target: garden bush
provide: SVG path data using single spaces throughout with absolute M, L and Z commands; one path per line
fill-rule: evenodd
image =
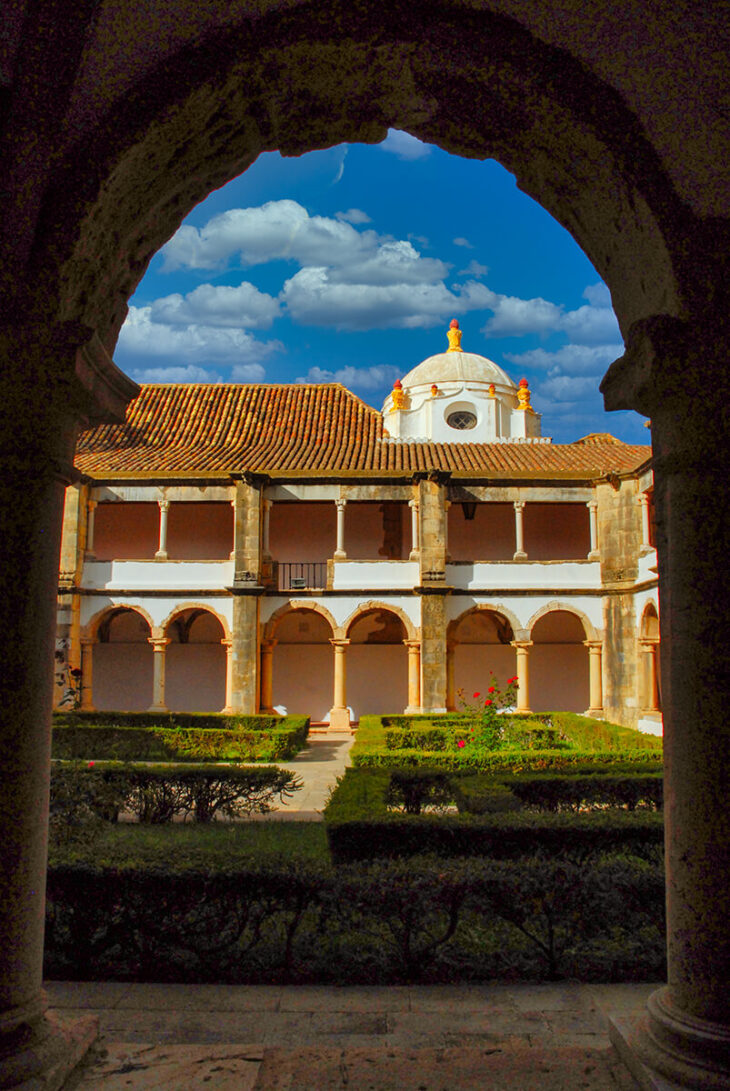
M 664 747 L 662 737 L 647 734 L 631 728 L 569 712 L 550 712 L 533 714 L 535 720 L 557 729 L 577 746 L 584 750 L 608 751 L 633 749 L 653 751 L 660 756 Z
M 172 714 L 168 716 L 148 713 L 56 713 L 52 736 L 52 757 L 69 760 L 80 759 L 134 761 L 285 761 L 294 757 L 305 744 L 309 728 L 308 717 L 231 717 L 208 714 Z
M 51 829 L 63 838 L 63 831 L 90 830 L 97 821 L 116 822 L 122 811 L 132 812 L 140 822 L 156 824 L 168 822 L 179 816 L 198 822 L 211 822 L 218 813 L 230 819 L 270 811 L 275 798 L 283 801 L 300 788 L 302 782 L 291 772 L 274 767 L 239 767 L 122 765 L 101 763 L 65 764 L 53 763 L 51 777 Z

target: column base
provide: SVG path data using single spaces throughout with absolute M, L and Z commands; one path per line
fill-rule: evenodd
M 159 551 L 159 550 L 155 553 L 154 557 L 156 560 L 160 560 L 167 561 L 168 559 L 168 555 L 166 551 Z
M 444 714 L 448 712 L 447 706 L 441 707 L 423 707 L 416 711 L 418 711 L 424 714 Z
M 331 708 L 329 715 L 329 731 L 335 732 L 350 731 L 351 729 L 350 713 L 348 708 Z
M 596 550 L 592 550 L 587 556 L 587 560 L 592 561 L 600 561 L 600 551 Z
M 0 1091 L 60 1091 L 70 1075 L 82 1060 L 98 1035 L 98 1017 L 90 1016 L 71 1022 L 62 1021 L 53 1014 L 46 1014 L 34 1026 L 21 1025 L 13 1035 L 14 1042 L 7 1037 L 0 1037 Z
M 673 1009 L 669 1001 L 669 989 L 664 987 L 650 996 L 645 1014 L 634 1019 L 615 1017 L 609 1019 L 609 1035 L 623 1062 L 638 1082 L 643 1091 L 726 1091 L 730 1084 L 730 1027 L 698 1019 Z
M 518 561 L 527 560 L 528 556 L 526 552 L 522 551 L 516 551 L 513 556 L 513 561 Z
M 153 713 L 169 713 L 169 708 L 163 705 L 153 705 L 148 708 L 146 712 Z
M 599 719 L 603 719 L 605 715 L 605 711 L 603 707 L 599 707 L 595 708 L 588 708 L 584 714 L 585 716 Z
M 335 550 L 333 557 L 334 560 L 343 560 L 347 559 L 347 555 L 345 551 Z
M 416 562 L 420 560 L 420 550 L 412 550 L 409 555 L 409 562 Z
M 420 714 L 423 710 L 418 706 L 414 706 L 408 705 L 404 710 L 404 714 Z

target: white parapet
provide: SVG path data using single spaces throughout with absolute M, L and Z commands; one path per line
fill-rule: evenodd
M 233 562 L 229 560 L 221 561 L 153 561 L 122 560 L 86 562 L 84 566 L 82 587 L 92 590 L 149 590 L 222 589 L 231 585 L 233 578 Z
M 446 583 L 461 590 L 476 590 L 482 588 L 516 589 L 525 588 L 547 590 L 566 588 L 597 589 L 602 585 L 599 561 L 532 561 L 515 562 L 475 562 L 446 564 Z
M 333 589 L 340 590 L 351 588 L 355 589 L 390 589 L 411 588 L 419 582 L 419 562 L 388 560 L 376 561 L 336 560 L 334 564 Z

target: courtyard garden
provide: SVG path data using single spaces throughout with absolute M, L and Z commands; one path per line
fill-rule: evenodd
M 54 730 L 51 837 L 47 906 L 46 969 L 47 976 L 162 981 L 382 983 L 576 979 L 612 981 L 652 979 L 665 975 L 661 740 L 606 722 L 561 712 L 524 717 L 503 711 L 512 695 L 495 687 L 469 699 L 459 713 L 441 716 L 364 716 L 344 776 L 335 784 L 322 821 L 249 821 L 297 794 L 299 783 L 280 755 L 288 731 L 295 754 L 307 739 L 307 719 L 237 718 L 172 716 L 163 722 L 152 714 L 63 714 Z

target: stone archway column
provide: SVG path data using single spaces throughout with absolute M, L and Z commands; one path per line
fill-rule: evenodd
M 421 646 L 419 640 L 404 640 L 408 653 L 408 705 L 404 712 L 408 713 L 416 713 L 420 711 L 420 654 Z
M 635 408 L 651 416 L 659 583 L 662 697 L 664 725 L 664 802 L 668 983 L 649 998 L 646 1014 L 636 1021 L 615 1017 L 611 1022 L 611 1036 L 625 1061 L 646 1087 L 730 1088 L 730 932 L 727 913 L 730 902 L 730 810 L 727 799 L 730 735 L 727 725 L 730 702 L 730 659 L 727 648 L 727 604 L 730 599 L 730 569 L 727 563 L 727 543 L 730 538 L 730 507 L 726 502 L 730 422 L 727 415 L 727 377 L 724 350 L 728 314 L 723 308 L 706 327 L 701 316 L 686 323 L 659 317 L 628 338 L 627 355 L 613 365 L 602 385 L 608 408 Z
M 650 535 L 649 497 L 647 493 L 643 492 L 638 494 L 637 501 L 640 507 L 641 515 L 641 549 L 642 553 L 646 553 L 651 550 Z
M 330 642 L 334 650 L 334 683 L 333 706 L 330 712 L 330 722 L 329 727 L 330 731 L 349 731 L 351 726 L 349 710 L 347 706 L 346 689 L 346 649 L 350 643 L 349 639 L 331 639 Z
M 455 649 L 456 645 L 452 642 L 448 642 L 446 648 L 446 707 L 447 711 L 454 711 L 456 707 L 455 676 Z
M 53 679 L 60 542 L 65 487 L 79 478 L 72 464 L 78 427 L 103 420 L 123 420 L 125 405 L 139 388 L 116 369 L 95 334 L 78 323 L 52 323 L 51 312 L 39 326 L 0 325 L 0 506 L 3 513 L 2 562 L 0 569 L 0 754 L 3 788 L 0 794 L 0 842 L 3 848 L 2 894 L 0 900 L 0 1085 L 58 1088 L 92 1042 L 96 1031 L 94 1019 L 72 1024 L 66 1029 L 45 1011 L 46 1001 L 42 988 Z
M 335 500 L 336 508 L 336 548 L 334 554 L 334 560 L 340 560 L 346 559 L 345 542 L 345 509 L 348 501 L 342 497 Z
M 93 696 L 93 650 L 95 641 L 91 639 L 81 639 L 81 662 L 80 709 L 84 711 L 94 711 Z
M 152 704 L 149 708 L 148 712 L 169 712 L 165 700 L 165 683 L 166 651 L 167 647 L 171 642 L 171 638 L 161 637 L 151 637 L 147 640 L 152 646 L 154 654 L 153 661 L 153 695 Z
M 413 499 L 408 502 L 411 513 L 411 550 L 409 556 L 409 561 L 418 561 L 420 554 L 419 523 L 419 506 L 417 500 Z
M 588 648 L 589 658 L 589 708 L 586 715 L 595 716 L 604 716 L 603 703 L 602 664 L 603 645 L 601 641 L 585 640 L 584 645 Z
M 529 650 L 533 645 L 533 641 L 512 641 L 511 645 L 516 649 L 516 672 L 518 680 L 517 705 L 517 713 L 531 713 L 529 693 Z
M 587 502 L 587 506 L 589 514 L 590 540 L 590 549 L 587 560 L 600 560 L 600 553 L 598 543 L 598 521 L 597 517 L 598 501 L 594 499 Z
M 261 701 L 260 706 L 261 712 L 273 712 L 273 658 L 274 648 L 278 642 L 274 639 L 263 640 L 261 646 Z
M 660 711 L 657 664 L 657 655 L 659 644 L 658 640 L 643 638 L 639 641 L 645 655 L 645 672 L 646 688 L 644 696 L 646 700 L 644 705 L 645 711 L 656 712 Z
M 159 528 L 159 547 L 155 554 L 155 559 L 164 560 L 168 560 L 167 545 L 167 532 L 170 501 L 166 499 L 158 500 L 160 513 Z
M 513 503 L 515 515 L 515 540 L 516 546 L 513 558 L 515 560 L 525 560 L 528 556 L 524 548 L 524 534 L 523 515 L 526 501 L 519 500 Z
M 95 512 L 97 505 L 97 501 L 90 498 L 87 502 L 87 521 L 86 532 L 85 555 L 86 560 L 94 560 L 95 516 Z

